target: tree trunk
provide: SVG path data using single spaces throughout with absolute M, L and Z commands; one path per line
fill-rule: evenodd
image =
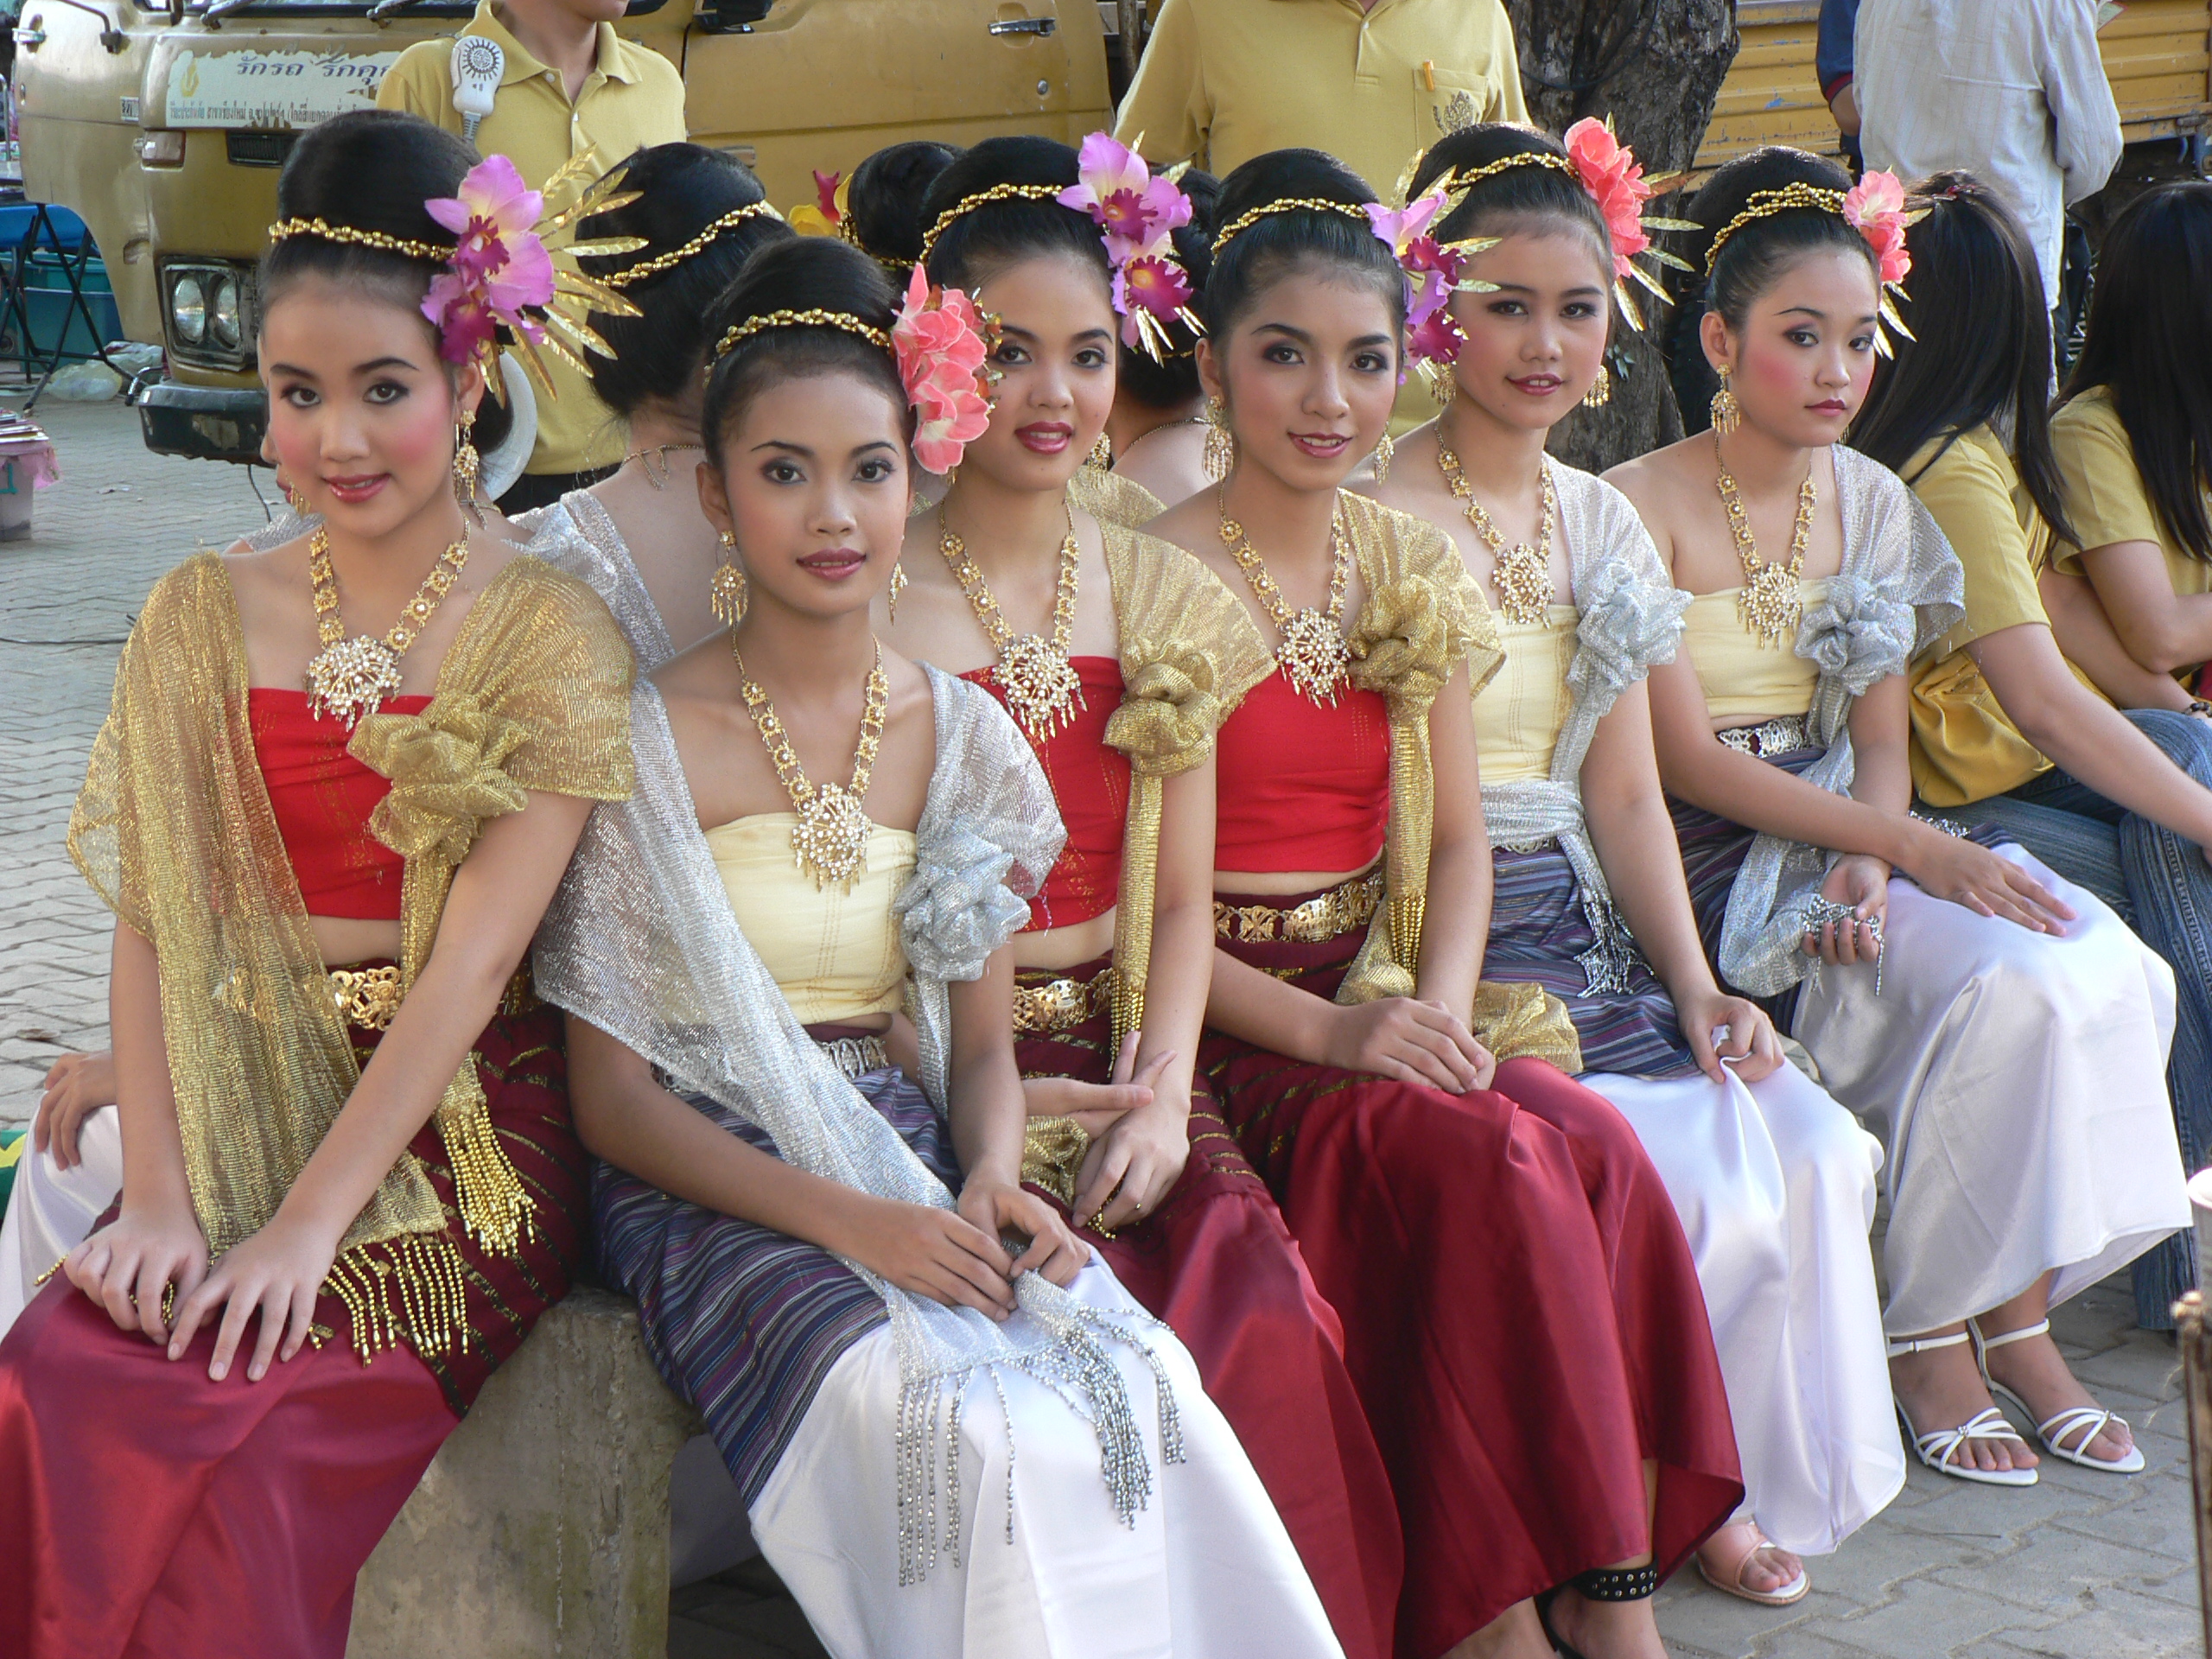
M 1618 138 L 1633 149 L 1649 176 L 1686 170 L 1693 162 L 1738 42 L 1732 0 L 1504 0 L 1516 28 L 1523 86 L 1533 120 L 1557 134 L 1582 117 L 1611 118 Z M 1611 401 L 1598 410 L 1579 410 L 1554 430 L 1548 447 L 1561 461 L 1597 472 L 1675 440 L 1683 432 L 1662 355 L 1672 311 L 1631 283 L 1645 326 L 1640 334 L 1618 322 L 1609 356 L 1612 377 Z M 1655 198 L 1646 211 L 1664 217 L 1681 217 L 1684 195 Z M 1661 238 L 1663 246 L 1683 239 L 1673 234 Z

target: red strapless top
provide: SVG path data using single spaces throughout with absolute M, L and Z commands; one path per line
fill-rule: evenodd
M 1040 743 L 1032 735 L 1030 741 L 1051 785 L 1067 831 L 1066 846 L 1033 900 L 1026 932 L 1074 925 L 1103 914 L 1116 904 L 1132 772 L 1127 757 L 1104 742 L 1105 728 L 1122 699 L 1124 685 L 1117 661 L 1105 657 L 1076 657 L 1071 659 L 1082 683 L 1084 703 L 1052 737 Z M 993 671 L 986 667 L 962 677 L 986 689 L 1004 705 L 1006 698 Z
M 305 692 L 255 686 L 248 690 L 249 721 L 255 750 L 279 831 L 309 915 L 395 921 L 400 918 L 404 860 L 369 833 L 366 820 L 391 788 L 390 781 L 347 753 L 351 731 L 338 719 L 312 715 Z M 388 698 L 384 711 L 417 714 L 432 701 L 427 696 Z
M 1216 868 L 1241 873 L 1351 871 L 1367 867 L 1382 850 L 1386 833 L 1389 785 L 1389 734 L 1385 699 L 1376 691 L 1345 690 L 1333 707 L 1321 707 L 1296 694 L 1279 670 L 1253 688 L 1219 730 L 1217 769 Z

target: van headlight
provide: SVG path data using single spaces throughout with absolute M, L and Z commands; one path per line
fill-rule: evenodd
M 205 302 L 208 327 L 216 343 L 226 348 L 236 348 L 240 343 L 240 315 L 238 283 L 232 276 L 219 275 L 211 283 Z M 181 296 L 186 283 L 195 280 L 187 276 L 178 283 Z
M 207 296 L 202 278 L 194 273 L 179 276 L 171 290 L 170 321 L 181 342 L 197 346 L 206 338 L 208 310 Z M 232 297 L 232 317 L 235 328 L 235 294 Z

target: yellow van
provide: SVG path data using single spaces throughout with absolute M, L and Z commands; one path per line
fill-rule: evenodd
M 298 131 L 340 111 L 372 106 L 380 77 L 413 41 L 460 31 L 473 7 L 458 0 L 24 0 L 17 31 L 16 73 L 25 189 L 30 200 L 66 204 L 83 215 L 107 265 L 125 334 L 165 345 L 168 375 L 143 392 L 140 413 L 148 446 L 163 453 L 239 461 L 257 460 L 266 408 L 254 371 L 254 263 L 275 209 L 276 176 Z M 1096 0 L 634 0 L 620 32 L 664 54 L 685 75 L 688 124 L 696 140 L 731 149 L 757 168 L 772 200 L 785 207 L 814 198 L 810 168 L 845 170 L 882 145 L 924 135 L 965 143 L 997 133 L 1032 132 L 1071 141 L 1111 121 L 1106 54 Z

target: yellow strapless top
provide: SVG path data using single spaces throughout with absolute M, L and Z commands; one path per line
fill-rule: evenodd
M 1694 596 L 1684 616 L 1684 644 L 1699 677 L 1712 719 L 1730 723 L 1804 715 L 1810 711 L 1818 677 L 1817 665 L 1797 653 L 1793 637 L 1767 646 L 1743 623 L 1737 608 L 1740 587 Z M 1800 597 L 1808 610 L 1826 594 L 1831 578 L 1799 582 Z
M 833 883 L 817 888 L 810 874 L 796 867 L 790 843 L 797 816 L 786 812 L 749 816 L 706 831 L 706 839 L 737 921 L 803 1024 L 836 1022 L 899 1009 L 908 968 L 891 910 L 891 902 L 917 867 L 914 834 L 871 824 L 865 868 L 847 893 Z
M 1548 778 L 1554 749 L 1573 702 L 1566 677 L 1576 650 L 1580 613 L 1573 605 L 1552 604 L 1541 623 L 1499 625 L 1505 660 L 1495 678 L 1474 698 L 1473 709 L 1481 777 L 1484 785 Z

